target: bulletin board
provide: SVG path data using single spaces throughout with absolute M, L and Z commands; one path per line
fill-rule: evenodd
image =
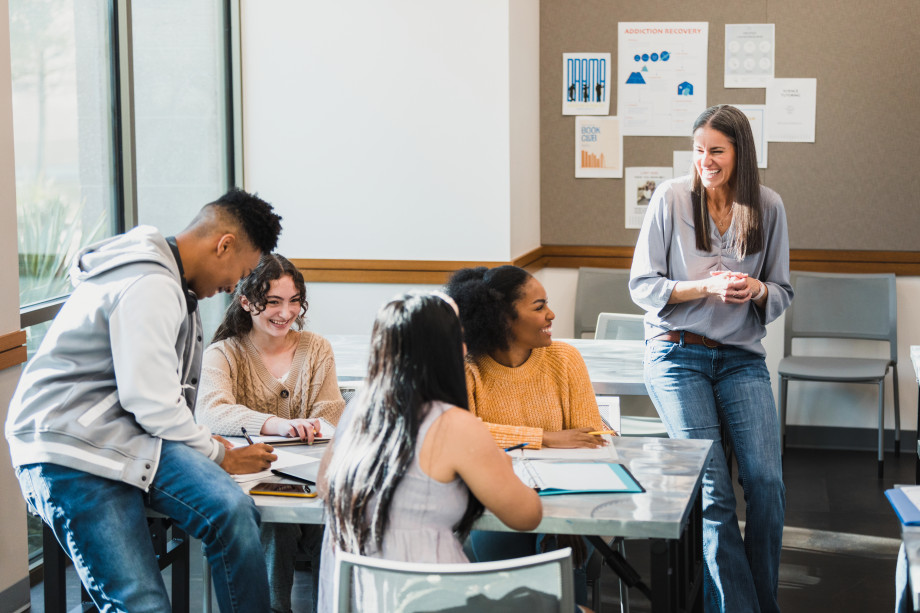
M 639 230 L 624 228 L 624 179 L 574 178 L 575 117 L 562 115 L 560 68 L 563 52 L 618 53 L 618 22 L 675 21 L 709 22 L 708 103 L 764 104 L 765 89 L 726 89 L 723 84 L 725 24 L 775 23 L 775 77 L 780 78 L 817 78 L 815 143 L 769 143 L 769 166 L 760 172 L 764 184 L 780 194 L 787 210 L 791 249 L 849 252 L 849 257 L 859 259 L 859 252 L 874 251 L 920 253 L 920 65 L 920 39 L 915 31 L 920 21 L 920 1 L 892 0 L 881 5 L 860 0 L 842 0 L 830 4 L 783 0 L 719 3 L 688 1 L 603 2 L 594 0 L 541 2 L 540 29 L 541 184 L 541 241 L 545 245 L 633 247 Z M 686 137 L 623 137 L 623 166 L 671 166 L 673 151 L 691 149 L 690 126 Z M 610 115 L 616 115 L 617 84 L 625 76 L 613 74 L 610 86 Z

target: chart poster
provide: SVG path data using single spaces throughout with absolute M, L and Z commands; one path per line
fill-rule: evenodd
M 766 135 L 768 140 L 774 142 L 815 142 L 816 90 L 816 78 L 796 78 L 794 79 L 773 79 L 766 89 Z
M 626 167 L 625 172 L 625 228 L 641 228 L 642 223 L 654 190 L 662 183 L 672 178 L 672 167 Z
M 767 169 L 767 153 L 768 149 L 767 145 L 765 121 L 766 111 L 766 105 L 750 105 L 737 104 L 732 105 L 747 115 L 752 131 L 757 155 L 757 160 L 758 168 Z
M 609 87 L 611 75 L 611 53 L 563 53 L 563 115 L 609 115 Z
M 689 150 L 687 151 L 673 151 L 673 177 L 681 177 L 692 173 L 693 152 Z
M 775 24 L 725 24 L 725 63 L 724 88 L 765 88 L 774 76 L 775 52 Z
M 707 106 L 707 76 L 708 22 L 620 22 L 618 26 L 618 114 L 624 135 L 653 136 L 689 136 L 695 119 Z
M 577 116 L 575 120 L 575 178 L 623 178 L 623 141 L 617 117 Z

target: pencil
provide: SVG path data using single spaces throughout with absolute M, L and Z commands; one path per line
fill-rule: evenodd
M 618 435 L 617 431 L 611 429 L 609 430 L 604 430 L 594 431 L 588 432 L 588 434 L 593 435 L 611 435 L 618 436 Z

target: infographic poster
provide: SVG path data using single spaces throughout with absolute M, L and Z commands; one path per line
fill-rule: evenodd
M 724 88 L 764 88 L 774 76 L 775 52 L 775 24 L 725 24 L 725 65 Z
M 625 228 L 641 228 L 650 200 L 655 189 L 663 182 L 673 178 L 673 169 L 669 167 L 626 167 L 625 172 Z
M 609 115 L 609 89 L 611 70 L 611 53 L 563 53 L 563 115 Z
M 815 142 L 816 120 L 816 78 L 785 78 L 772 80 L 766 89 L 767 139 L 773 142 Z
M 607 117 L 577 116 L 575 123 L 575 178 L 623 178 L 623 141 L 617 117 Z
M 689 136 L 695 119 L 706 108 L 707 84 L 708 22 L 620 22 L 618 26 L 618 109 L 623 135 L 652 136 Z
M 767 156 L 768 150 L 765 125 L 766 109 L 766 105 L 751 105 L 735 104 L 734 106 L 744 113 L 748 118 L 753 134 L 757 156 L 757 160 L 758 168 L 767 169 Z

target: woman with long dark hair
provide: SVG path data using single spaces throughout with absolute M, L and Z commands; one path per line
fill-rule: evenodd
M 338 387 L 333 353 L 329 342 L 319 335 L 302 329 L 307 304 L 304 277 L 291 262 L 277 253 L 263 256 L 257 268 L 240 282 L 211 344 L 204 353 L 199 396 L 195 411 L 196 419 L 219 435 L 240 436 L 243 427 L 252 434 L 288 436 L 310 441 L 322 431 L 320 417 L 336 425 L 345 404 Z M 272 611 L 290 613 L 295 559 L 299 550 L 311 555 L 315 580 L 318 574 L 322 526 L 268 523 L 261 526 L 263 547 L 269 572 Z M 314 606 L 318 596 L 314 587 Z
M 380 309 L 373 328 L 368 374 L 364 388 L 344 414 L 320 470 L 320 493 L 325 500 L 327 525 L 320 583 L 321 611 L 331 601 L 335 554 L 342 551 L 402 561 L 441 563 L 467 562 L 461 543 L 485 506 L 513 530 L 535 529 L 542 517 L 542 506 L 536 493 L 515 477 L 509 456 L 498 449 L 485 426 L 467 410 L 461 331 L 455 304 L 446 295 L 409 293 L 390 302 Z
M 762 340 L 766 324 L 776 319 L 790 303 L 793 292 L 790 284 L 788 235 L 782 199 L 760 183 L 752 132 L 746 116 L 733 106 L 721 105 L 704 110 L 693 126 L 693 166 L 691 175 L 669 181 L 656 188 L 643 222 L 632 265 L 630 285 L 632 299 L 647 311 L 645 318 L 646 339 L 645 378 L 649 393 L 672 438 L 709 439 L 720 443 L 723 431 L 733 445 L 746 502 L 745 537 L 741 536 L 732 481 L 722 444 L 714 444 L 703 482 L 704 598 L 706 611 L 758 611 L 762 613 L 778 612 L 777 589 L 785 504 L 778 423 Z

